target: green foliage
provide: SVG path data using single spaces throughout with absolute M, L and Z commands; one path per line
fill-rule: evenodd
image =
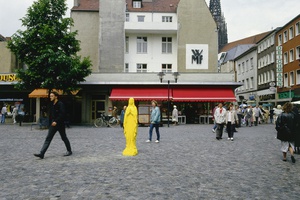
M 73 20 L 70 18 L 63 18 L 64 15 L 67 9 L 65 0 L 38 0 L 28 9 L 25 17 L 21 19 L 22 25 L 27 29 L 23 31 L 19 30 L 12 36 L 12 40 L 8 42 L 8 47 L 17 57 L 20 61 L 26 65 L 25 69 L 19 69 L 17 72 L 17 76 L 20 80 L 16 85 L 17 88 L 22 89 L 30 89 L 41 88 L 52 89 L 54 88 L 63 90 L 67 92 L 78 89 L 78 83 L 86 80 L 85 77 L 91 74 L 91 62 L 89 58 L 82 58 L 76 54 L 80 49 L 79 41 L 75 37 L 78 32 L 70 32 L 70 28 L 73 24 Z

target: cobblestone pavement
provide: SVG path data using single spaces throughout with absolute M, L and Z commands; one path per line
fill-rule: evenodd
M 148 136 L 148 127 L 139 127 L 137 141 L 139 153 L 136 157 L 125 157 L 121 155 L 125 145 L 125 140 L 121 128 L 100 128 L 76 126 L 66 130 L 73 149 L 73 155 L 69 157 L 62 157 L 66 150 L 60 136 L 56 134 L 46 154 L 44 159 L 35 158 L 32 153 L 38 153 L 47 134 L 47 130 L 30 129 L 29 125 L 0 125 L 0 200 L 19 199 L 106 199 L 150 200 L 170 199 L 178 200 L 201 199 L 273 199 L 300 199 L 300 155 L 295 155 L 296 161 L 294 165 L 288 155 L 288 162 L 283 162 L 280 150 L 280 143 L 275 137 L 276 133 L 273 125 L 268 124 L 255 127 L 245 127 L 239 128 L 234 141 L 227 141 L 226 132 L 221 141 L 215 140 L 215 134 L 211 132 L 212 125 L 184 125 L 165 127 L 161 127 L 161 143 L 144 143 Z M 154 140 L 157 136 L 153 132 Z

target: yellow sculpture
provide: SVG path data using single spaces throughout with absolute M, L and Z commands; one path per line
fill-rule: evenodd
M 137 118 L 138 116 L 137 109 L 134 103 L 134 99 L 132 98 L 130 98 L 128 104 L 128 106 L 125 112 L 124 121 L 124 134 L 126 141 L 126 146 L 123 152 L 123 155 L 126 156 L 136 156 L 138 153 L 138 151 L 136 147 L 136 142 L 137 132 L 138 122 Z

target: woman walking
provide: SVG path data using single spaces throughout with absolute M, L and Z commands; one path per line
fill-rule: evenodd
M 291 159 L 294 164 L 296 161 L 294 157 L 294 149 L 295 151 L 294 143 L 294 139 L 293 135 L 295 134 L 296 129 L 295 125 L 296 123 L 294 115 L 292 112 L 292 105 L 290 102 L 286 102 L 282 108 L 283 113 L 281 113 L 278 117 L 276 121 L 276 130 L 278 131 L 277 135 L 277 139 L 281 140 L 281 150 L 283 153 L 283 161 L 287 161 L 287 152 L 289 151 L 291 155 Z
M 226 125 L 228 136 L 228 140 L 229 140 L 233 141 L 233 137 L 235 130 L 235 126 L 238 121 L 238 118 L 236 112 L 233 108 L 233 105 L 230 105 L 226 113 Z

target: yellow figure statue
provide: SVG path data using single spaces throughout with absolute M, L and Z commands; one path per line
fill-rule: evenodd
M 124 134 L 126 141 L 126 146 L 123 152 L 123 155 L 126 156 L 136 156 L 138 153 L 138 151 L 136 147 L 136 142 L 137 132 L 138 122 L 137 118 L 138 116 L 137 109 L 134 103 L 134 99 L 132 98 L 130 98 L 128 104 L 128 106 L 125 112 L 124 121 Z

